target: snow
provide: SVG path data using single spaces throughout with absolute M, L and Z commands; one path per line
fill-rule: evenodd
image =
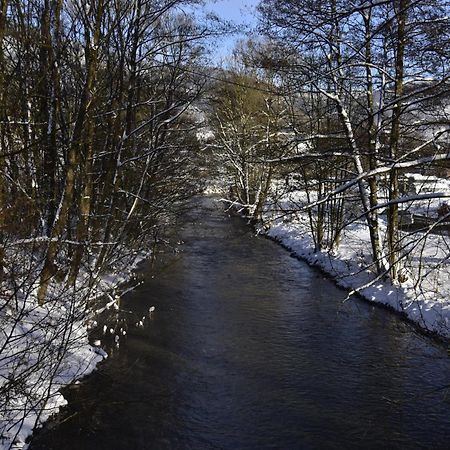
M 118 287 L 130 280 L 136 265 L 149 254 L 142 252 L 130 254 L 108 273 L 97 279 L 93 290 L 87 287 L 92 280 L 92 271 L 82 270 L 74 291 L 56 283 L 49 291 L 51 300 L 41 307 L 36 304 L 37 276 L 30 276 L 26 259 L 29 254 L 24 252 L 17 262 L 17 267 L 23 267 L 28 279 L 17 277 L 15 286 L 0 294 L 0 305 L 8 305 L 0 309 L 0 390 L 15 380 L 19 380 L 16 386 L 5 391 L 15 395 L 0 398 L 0 450 L 27 448 L 26 439 L 53 414 L 67 403 L 59 390 L 92 372 L 98 363 L 107 357 L 99 338 L 90 345 L 88 333 L 90 327 L 97 326 L 96 316 L 108 309 L 119 307 Z M 276 184 L 273 191 L 277 201 L 270 199 L 266 202 L 262 226 L 259 231 L 279 242 L 296 255 L 330 275 L 339 286 L 364 297 L 367 301 L 382 304 L 400 312 L 423 328 L 445 337 L 450 338 L 450 236 L 402 232 L 403 247 L 410 252 L 402 268 L 404 282 L 392 283 L 376 275 L 370 264 L 371 249 L 368 228 L 362 219 L 348 225 L 343 232 L 339 247 L 330 251 L 316 251 L 310 231 L 310 223 L 306 210 L 301 208 L 309 201 L 305 191 L 292 189 L 282 195 Z M 450 193 L 449 180 L 415 174 L 406 174 L 413 182 L 416 193 L 436 192 Z M 126 332 L 103 324 L 103 335 L 110 335 L 117 346 Z M 226 179 L 208 186 L 207 194 L 227 193 Z M 86 313 L 78 314 L 88 302 L 104 298 L 100 307 L 95 305 Z M 141 328 L 156 310 L 151 305 L 147 315 L 137 320 L 136 325 Z M 415 212 L 420 211 L 425 207 L 416 201 L 412 204 Z M 311 203 L 318 199 L 313 190 L 308 197 Z M 16 246 L 26 246 L 27 242 L 16 242 Z M 438 204 L 434 203 L 431 208 L 436 212 Z M 71 328 L 66 327 L 70 317 Z M 382 222 L 382 234 L 386 230 Z M 426 207 L 430 210 L 429 200 Z
M 447 197 L 447 199 L 441 199 L 437 198 L 430 200 L 419 201 L 414 203 L 414 213 L 418 215 L 422 215 L 430 217 L 437 217 L 439 208 L 441 207 L 443 203 L 450 201 L 448 197 L 450 197 L 450 180 L 430 175 L 425 175 L 414 173 L 406 173 L 404 176 L 408 181 L 411 186 L 413 193 L 423 194 L 430 193 L 439 193 Z
M 213 131 L 206 128 L 203 128 L 198 131 L 196 135 L 197 138 L 200 143 L 207 143 L 213 141 L 215 136 L 213 132 Z
M 93 288 L 88 286 L 92 279 L 92 271 L 82 270 L 75 288 L 68 289 L 61 283 L 53 283 L 49 292 L 49 300 L 44 306 L 38 306 L 36 297 L 38 273 L 15 278 L 15 285 L 0 293 L 0 449 L 27 449 L 26 439 L 51 416 L 59 411 L 66 401 L 60 391 L 62 387 L 75 382 L 93 371 L 98 363 L 106 358 L 107 354 L 101 347 L 101 341 L 97 340 L 90 344 L 88 333 L 90 327 L 97 326 L 96 315 L 107 308 L 116 306 L 120 297 L 115 294 L 123 284 L 131 279 L 138 263 L 149 255 L 144 251 L 132 253 L 128 251 L 127 256 L 111 268 L 111 272 L 98 277 Z M 27 273 L 26 258 L 30 257 L 29 252 L 23 252 L 16 264 L 25 268 L 23 274 Z M 104 297 L 112 299 L 104 308 L 95 309 L 95 302 L 103 301 Z M 86 309 L 86 305 L 92 304 L 94 308 Z M 113 338 L 118 345 L 118 335 Z
M 399 312 L 424 329 L 435 333 L 446 338 L 450 338 L 450 236 L 445 233 L 438 235 L 401 232 L 402 244 L 405 252 L 411 252 L 402 264 L 401 272 L 405 281 L 393 283 L 376 275 L 371 265 L 371 249 L 369 231 L 366 223 L 362 220 L 349 224 L 343 231 L 339 247 L 332 250 L 316 251 L 310 229 L 310 222 L 306 211 L 299 211 L 299 207 L 307 203 L 305 191 L 298 190 L 286 193 L 275 202 L 269 199 L 266 203 L 262 225 L 259 231 L 278 242 L 302 259 L 324 271 L 334 279 L 339 286 L 348 290 L 350 295 L 357 293 L 370 302 L 382 304 Z M 381 215 L 381 231 L 383 236 L 386 228 Z M 450 187 L 447 180 L 433 180 L 442 184 Z M 418 177 L 417 182 L 424 181 Z

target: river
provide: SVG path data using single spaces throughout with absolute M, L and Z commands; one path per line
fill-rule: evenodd
M 414 328 L 390 312 L 357 299 L 344 302 L 346 294 L 318 271 L 292 257 L 278 245 L 262 237 L 256 237 L 240 218 L 228 215 L 221 205 L 209 199 L 198 200 L 179 233 L 180 251 L 162 253 L 155 268 L 148 263 L 143 268 L 144 283 L 125 297 L 122 305 L 130 314 L 127 337 L 93 375 L 64 392 L 70 403 L 34 437 L 30 450 L 231 449 L 450 449 L 450 393 L 442 387 L 450 384 L 450 360 L 444 346 L 416 332 Z M 145 315 L 152 305 L 157 309 L 142 327 L 135 326 L 136 318 Z

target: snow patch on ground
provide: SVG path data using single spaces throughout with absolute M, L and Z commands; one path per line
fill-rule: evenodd
M 38 276 L 34 275 L 34 280 L 22 279 L 20 284 L 0 293 L 0 450 L 27 449 L 26 439 L 52 415 L 65 405 L 66 401 L 60 392 L 61 388 L 91 373 L 99 362 L 108 356 L 99 346 L 90 345 L 88 337 L 89 327 L 95 326 L 94 315 L 97 311 L 85 308 L 99 298 L 104 304 L 104 297 L 114 300 L 118 288 L 130 280 L 137 265 L 149 255 L 147 251 L 128 253 L 118 264 L 111 268 L 111 273 L 99 276 L 92 287 L 92 272 L 85 270 L 81 272 L 75 288 L 67 289 L 63 283 L 54 283 L 49 292 L 49 300 L 44 306 L 38 306 L 36 296 Z
M 440 193 L 447 196 L 450 196 L 450 180 L 430 175 L 423 175 L 415 173 L 406 173 L 404 177 L 408 182 L 408 188 L 411 194 Z M 400 205 L 400 209 L 406 209 L 415 214 L 424 216 L 437 218 L 439 209 L 445 203 L 450 203 L 450 198 L 441 199 L 436 198 L 428 200 L 415 201 L 412 207 L 406 203 Z
M 370 264 L 371 249 L 369 232 L 365 222 L 361 220 L 351 224 L 343 231 L 339 248 L 333 251 L 316 251 L 310 231 L 309 220 L 306 212 L 297 212 L 290 214 L 280 214 L 280 210 L 268 201 L 263 218 L 264 226 L 260 231 L 275 240 L 312 265 L 317 266 L 336 280 L 338 285 L 350 291 L 356 291 L 368 301 L 383 304 L 405 314 L 410 319 L 425 329 L 450 339 L 450 237 L 444 232 L 440 235 L 426 235 L 422 233 L 402 233 L 404 251 L 410 252 L 404 263 L 402 270 L 406 277 L 406 282 L 393 284 L 389 281 L 378 279 Z M 299 205 L 307 203 L 304 191 L 294 191 L 286 194 L 278 203 L 283 211 L 298 209 Z

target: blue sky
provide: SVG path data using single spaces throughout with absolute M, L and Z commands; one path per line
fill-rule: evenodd
M 250 28 L 256 25 L 255 9 L 260 0 L 245 0 L 241 1 L 237 0 L 211 0 L 206 2 L 205 9 L 206 11 L 214 13 L 222 19 L 241 25 L 246 25 Z M 240 33 L 235 35 L 222 38 L 218 40 L 215 53 L 215 59 L 219 59 L 222 57 L 226 57 L 231 51 L 238 40 L 245 36 L 245 33 Z M 244 32 L 244 26 L 240 27 Z
M 254 18 L 255 8 L 259 2 L 258 0 L 246 0 L 242 1 L 236 0 L 211 0 L 206 2 L 206 9 L 214 12 L 225 19 L 237 22 L 242 22 L 246 21 L 254 24 L 255 22 Z

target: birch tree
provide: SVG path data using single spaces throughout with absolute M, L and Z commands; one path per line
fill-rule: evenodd
M 419 148 L 422 155 L 435 153 L 449 131 L 426 120 L 429 100 L 443 97 L 448 78 L 448 57 L 444 50 L 448 37 L 448 4 L 444 1 L 423 1 L 343 2 L 332 0 L 328 2 L 266 0 L 261 3 L 262 29 L 280 48 L 279 53 L 287 56 L 271 63 L 279 66 L 289 91 L 304 98 L 304 105 L 308 108 L 308 91 L 331 101 L 341 125 L 333 134 L 345 137 L 346 147 L 334 146 L 334 154 L 339 153 L 353 162 L 353 170 L 360 197 L 360 205 L 370 233 L 373 263 L 379 276 L 388 274 L 394 282 L 399 276 L 399 263 L 403 257 L 396 244 L 399 240 L 398 201 L 400 197 L 397 166 L 400 161 L 410 160 L 413 167 L 419 166 L 419 162 L 413 163 Z M 387 205 L 379 197 L 385 195 L 377 167 L 387 159 L 393 164 L 388 178 Z M 383 254 L 383 239 L 380 226 L 380 216 L 386 207 L 388 211 L 387 255 Z M 443 103 L 441 103 L 441 117 L 445 116 Z M 327 198 L 340 188 L 326 194 L 323 198 Z

